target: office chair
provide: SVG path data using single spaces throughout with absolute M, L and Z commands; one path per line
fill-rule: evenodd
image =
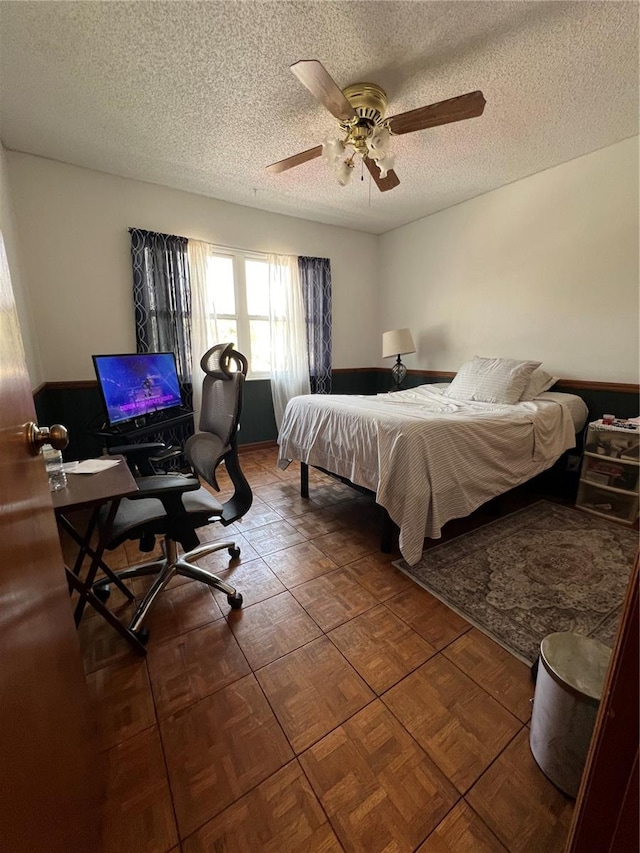
M 248 365 L 245 357 L 233 349 L 233 344 L 218 344 L 209 350 L 200 361 L 204 376 L 199 426 L 201 431 L 190 437 L 184 446 L 184 453 L 195 474 L 191 476 L 169 473 L 145 475 L 137 478 L 139 492 L 121 501 L 113 522 L 107 549 L 112 551 L 126 540 L 140 540 L 141 551 L 153 551 L 157 534 L 162 536 L 163 558 L 116 572 L 120 579 L 156 575 L 154 582 L 132 618 L 128 628 L 145 643 L 149 632 L 142 624 L 157 596 L 176 574 L 200 581 L 225 593 L 233 610 L 242 607 L 242 595 L 233 587 L 215 575 L 191 563 L 213 552 L 226 549 L 233 560 L 240 556 L 240 550 L 232 540 L 201 545 L 195 530 L 218 520 L 224 527 L 241 518 L 250 508 L 253 498 L 251 489 L 240 468 L 237 446 L 243 387 Z M 222 505 L 200 482 L 199 477 L 219 491 L 216 470 L 223 461 L 234 488 L 233 495 Z M 151 471 L 141 463 L 145 445 L 109 449 L 110 454 L 135 453 L 137 467 Z M 94 591 L 104 599 L 108 594 L 108 579 L 94 584 Z M 146 447 L 150 455 L 158 452 L 158 443 Z M 184 556 L 178 555 L 178 543 L 185 550 Z

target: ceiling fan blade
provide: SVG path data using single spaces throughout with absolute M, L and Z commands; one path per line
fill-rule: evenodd
M 300 81 L 320 103 L 340 121 L 347 121 L 357 117 L 357 114 L 338 86 L 321 63 L 317 60 L 301 60 L 290 66 L 291 70 Z
M 322 153 L 322 146 L 318 146 L 269 165 L 265 169 L 271 173 L 280 173 L 320 156 Z
M 372 160 L 365 156 L 364 162 L 380 191 L 385 192 L 398 186 L 400 182 L 394 170 L 388 170 L 386 177 L 382 178 L 380 175 L 380 170 L 377 164 Z
M 409 111 L 392 117 L 389 121 L 389 127 L 392 133 L 398 135 L 417 131 L 478 116 L 483 113 L 486 101 L 480 90 L 469 93 Z

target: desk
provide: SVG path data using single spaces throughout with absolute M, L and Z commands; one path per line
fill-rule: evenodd
M 58 523 L 80 547 L 73 569 L 65 565 L 70 591 L 74 590 L 79 593 L 79 600 L 73 613 L 77 627 L 87 602 L 126 639 L 137 653 L 144 655 L 147 651 L 136 635 L 132 632 L 109 610 L 92 589 L 98 569 L 102 569 L 112 582 L 121 590 L 129 601 L 135 597 L 102 559 L 113 521 L 121 499 L 139 490 L 123 456 L 114 456 L 120 463 L 97 474 L 67 474 L 67 487 L 52 493 L 53 505 Z M 93 509 L 85 533 L 80 533 L 67 517 L 67 513 L 81 509 Z M 108 505 L 107 515 L 103 524 L 99 526 L 98 540 L 95 548 L 90 544 L 98 523 L 101 508 Z M 84 582 L 79 575 L 86 556 L 92 559 Z

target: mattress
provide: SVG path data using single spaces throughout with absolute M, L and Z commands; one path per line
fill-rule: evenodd
M 541 393 L 535 400 L 553 400 L 567 407 L 573 421 L 575 434 L 581 432 L 587 422 L 588 416 L 588 409 L 584 401 L 579 396 L 567 393 L 550 391 Z
M 580 433 L 586 424 L 588 417 L 588 409 L 583 399 L 576 395 L 563 392 L 548 391 L 550 392 L 543 392 L 534 399 L 539 400 L 553 400 L 566 406 L 573 420 L 575 434 Z M 436 383 L 429 386 L 430 388 L 444 390 L 448 388 L 450 383 Z
M 306 395 L 294 398 L 287 405 L 278 440 L 280 468 L 286 468 L 293 459 L 322 467 L 376 493 L 376 502 L 383 506 L 400 529 L 399 545 L 406 562 L 414 565 L 421 556 L 424 537 L 439 538 L 444 524 L 454 518 L 464 517 L 486 501 L 526 481 L 550 467 L 566 449 L 574 448 L 578 405 L 563 398 L 573 396 L 549 391 L 532 401 L 508 405 L 455 401 L 443 395 L 446 386 L 425 385 L 405 391 L 369 396 L 335 395 Z

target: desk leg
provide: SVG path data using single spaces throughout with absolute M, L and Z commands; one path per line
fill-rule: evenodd
M 79 578 L 81 570 L 85 557 L 89 556 L 92 560 L 89 572 L 95 567 L 93 574 L 97 574 L 97 569 L 101 568 L 111 583 L 114 583 L 129 601 L 134 600 L 134 596 L 118 576 L 102 559 L 104 548 L 103 540 L 111 525 L 113 518 L 108 523 L 99 539 L 98 550 L 94 550 L 89 543 L 95 530 L 99 515 L 99 508 L 96 508 L 93 512 L 84 535 L 82 537 L 63 513 L 57 513 L 57 520 L 60 525 L 80 547 L 73 569 L 73 574 Z M 78 605 L 80 609 L 80 615 L 76 618 L 78 623 L 85 603 L 81 600 Z
M 90 551 L 90 544 L 99 516 L 99 508 L 95 508 L 92 513 L 83 537 L 81 537 L 65 516 L 58 517 L 60 524 L 77 543 L 80 547 L 74 565 L 73 571 L 76 576 L 80 576 L 80 573 L 85 557 Z
M 120 501 L 116 499 L 109 504 L 109 509 L 106 520 L 98 538 L 98 544 L 93 554 L 87 575 L 82 583 L 84 592 L 80 594 L 80 599 L 76 606 L 75 613 L 76 627 L 80 622 L 85 603 L 88 597 L 87 593 L 91 592 L 94 583 L 101 563 L 108 534 L 113 524 L 113 520 L 120 505 Z M 89 550 L 88 544 L 86 549 Z
M 90 588 L 87 590 L 84 583 L 80 580 L 74 572 L 65 566 L 68 581 L 70 588 L 75 589 L 80 595 L 83 602 L 88 601 L 95 610 L 119 633 L 127 640 L 137 654 L 142 656 L 146 655 L 146 648 L 135 635 L 123 625 L 120 621 L 103 603 L 93 592 Z

